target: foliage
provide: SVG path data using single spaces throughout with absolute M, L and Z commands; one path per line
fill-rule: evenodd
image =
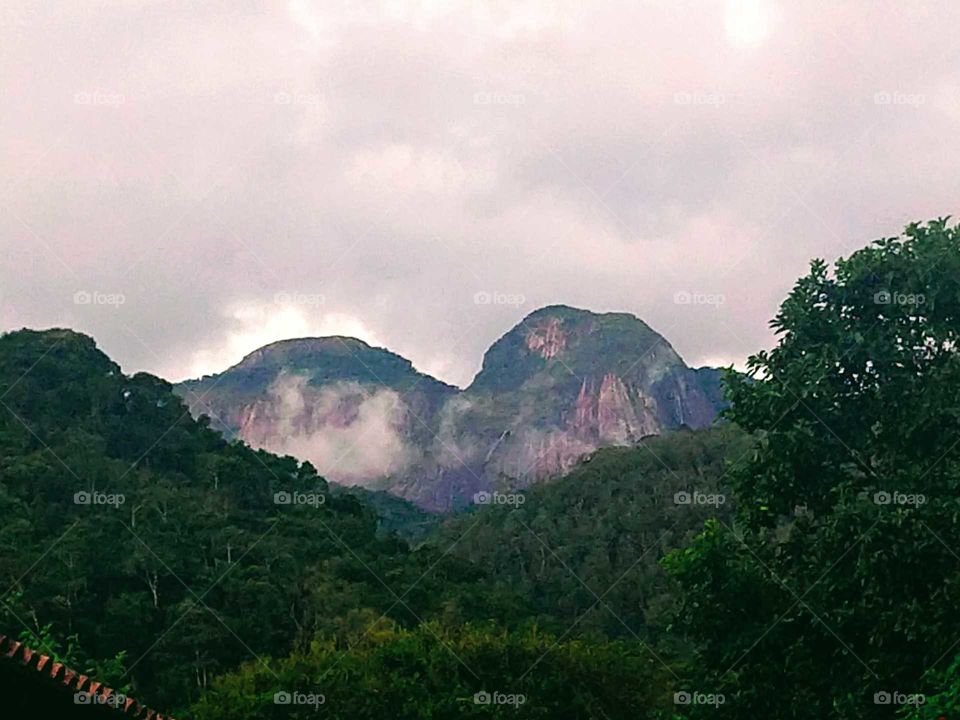
M 0 336 L 0 580 L 0 626 L 9 634 L 21 631 L 67 638 L 104 663 L 124 652 L 126 670 L 113 680 L 152 705 L 171 711 L 189 704 L 214 677 L 257 655 L 283 655 L 323 631 L 336 642 L 352 630 L 352 613 L 368 608 L 406 626 L 434 616 L 508 622 L 522 615 L 517 600 L 504 591 L 486 592 L 479 570 L 427 547 L 414 553 L 396 536 L 377 534 L 377 515 L 368 505 L 350 494 L 334 493 L 310 465 L 226 442 L 203 421 L 194 421 L 166 382 L 142 373 L 128 378 L 85 336 L 67 331 L 18 332 Z M 315 504 L 276 504 L 276 492 L 299 492 Z
M 85 651 L 81 648 L 76 634 L 69 636 L 64 643 L 56 638 L 51 625 L 47 624 L 35 631 L 27 629 L 19 634 L 19 641 L 50 656 L 54 661 L 64 664 L 96 679 L 102 683 L 121 693 L 127 693 L 130 687 L 122 681 L 127 677 L 126 662 L 126 651 L 120 651 L 112 658 L 101 660 L 89 657 Z
M 363 636 L 354 638 L 350 648 L 342 651 L 323 639 L 312 643 L 309 649 L 280 661 L 247 664 L 241 670 L 215 683 L 193 710 L 195 720 L 248 720 L 322 717 L 355 720 L 393 718 L 397 720 L 498 717 L 567 719 L 580 718 L 654 718 L 667 703 L 663 667 L 637 643 L 565 641 L 534 629 L 521 633 L 508 633 L 490 626 L 453 629 L 429 622 L 413 630 L 402 630 L 391 624 L 381 624 Z M 277 705 L 278 693 L 286 693 L 295 703 Z M 311 695 L 323 704 L 305 704 Z
M 343 487 L 331 485 L 331 491 L 354 495 L 375 511 L 378 517 L 378 534 L 385 537 L 395 533 L 415 547 L 423 543 L 445 520 L 446 516 L 423 509 L 406 500 L 381 490 L 374 491 L 358 486 Z
M 756 439 L 749 459 L 730 473 L 739 514 L 735 527 L 715 522 L 688 548 L 674 553 L 666 564 L 682 586 L 683 609 L 675 627 L 699 647 L 690 682 L 706 691 L 726 694 L 728 718 L 879 718 L 892 716 L 883 694 L 902 697 L 937 690 L 930 671 L 953 649 L 960 627 L 955 608 L 960 600 L 960 524 L 960 462 L 954 451 L 960 434 L 960 360 L 956 351 L 960 320 L 960 229 L 938 221 L 909 227 L 903 237 L 880 240 L 830 268 L 820 260 L 797 283 L 772 323 L 780 339 L 775 349 L 751 357 L 747 379 L 729 375 L 732 406 L 726 415 Z
M 948 667 L 942 670 L 930 673 L 930 685 L 935 688 L 934 695 L 924 697 L 922 702 L 902 707 L 899 717 L 905 720 L 946 720 L 946 718 L 957 717 L 960 712 L 960 655 L 956 655 Z
M 683 431 L 645 441 L 639 448 L 603 448 L 565 477 L 527 489 L 521 505 L 489 505 L 450 520 L 434 541 L 438 548 L 451 548 L 451 553 L 480 567 L 500 586 L 517 589 L 531 604 L 538 623 L 562 633 L 576 622 L 576 632 L 614 637 L 640 635 L 649 640 L 657 626 L 661 626 L 674 602 L 668 580 L 658 563 L 667 551 L 684 545 L 702 528 L 705 520 L 716 515 L 729 519 L 732 510 L 728 502 L 718 505 L 676 504 L 677 492 L 723 495 L 725 461 L 740 458 L 747 447 L 747 439 L 737 428 L 727 425 L 700 432 Z

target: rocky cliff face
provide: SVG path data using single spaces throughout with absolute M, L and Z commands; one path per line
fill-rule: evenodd
M 310 386 L 308 376 L 281 374 L 271 385 L 266 396 L 245 407 L 241 412 L 238 436 L 254 447 L 311 461 L 321 474 L 342 484 L 364 484 L 404 472 L 414 464 L 419 454 L 414 438 L 408 436 L 411 426 L 408 409 L 399 393 L 391 389 L 365 386 L 355 382 L 338 382 L 319 388 Z
M 179 389 L 195 414 L 216 414 L 227 429 L 252 445 L 306 459 L 333 481 L 384 489 L 432 509 L 447 509 L 469 502 L 476 491 L 522 487 L 564 472 L 600 446 L 633 444 L 645 437 L 683 426 L 700 429 L 713 421 L 721 403 L 714 370 L 691 370 L 665 340 L 633 315 L 599 314 L 555 305 L 531 314 L 494 344 L 486 353 L 481 371 L 469 388 L 460 391 L 415 371 L 407 360 L 346 337 L 288 341 L 265 347 L 221 375 L 182 384 Z
M 240 438 L 252 446 L 310 461 L 326 477 L 338 483 L 376 488 L 389 487 L 394 477 L 402 476 L 427 461 L 438 411 L 458 390 L 416 371 L 408 361 L 386 350 L 371 347 L 356 339 L 335 337 L 285 341 L 261 348 L 222 374 L 180 384 L 176 389 L 195 415 L 207 414 L 227 436 Z

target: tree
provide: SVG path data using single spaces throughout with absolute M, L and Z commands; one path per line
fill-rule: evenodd
M 712 523 L 690 548 L 674 553 L 666 563 L 683 588 L 684 607 L 675 625 L 699 645 L 699 672 L 689 679 L 704 689 L 727 694 L 727 716 L 794 718 L 890 718 L 891 708 L 884 700 L 935 690 L 932 669 L 946 658 L 960 631 L 956 609 L 960 596 L 960 365 L 957 343 L 960 323 L 960 229 L 940 220 L 907 228 L 903 237 L 883 239 L 837 263 L 831 272 L 826 263 L 814 260 L 809 274 L 799 280 L 771 324 L 780 338 L 775 349 L 751 357 L 747 377 L 727 376 L 732 406 L 725 415 L 756 438 L 751 453 L 730 472 L 738 513 L 736 524 Z
M 21 331 L 0 335 L 0 617 L 0 633 L 68 638 L 71 646 L 84 648 L 83 664 L 125 685 L 141 700 L 174 713 L 192 703 L 213 676 L 232 670 L 253 656 L 281 656 L 308 645 L 321 630 L 338 642 L 356 617 L 350 613 L 381 615 L 407 626 L 432 617 L 451 616 L 467 621 L 517 617 L 516 605 L 506 593 L 488 591 L 481 571 L 432 549 L 412 552 L 404 541 L 379 533 L 376 512 L 361 497 L 333 492 L 310 464 L 252 449 L 238 442 L 228 443 L 203 420 L 194 420 L 168 383 L 143 373 L 128 378 L 88 337 L 66 330 Z M 294 491 L 314 500 L 309 504 L 276 503 L 277 493 Z M 130 661 L 121 669 L 115 661 L 118 657 Z
M 602 448 L 563 478 L 533 486 L 524 493 L 524 502 L 514 509 L 490 504 L 451 519 L 430 541 L 434 546 L 483 569 L 501 587 L 518 589 L 528 601 L 527 616 L 533 616 L 542 627 L 561 633 L 569 630 L 574 637 L 591 634 L 613 638 L 639 635 L 647 641 L 658 639 L 662 618 L 674 601 L 669 581 L 658 562 L 668 550 L 686 545 L 710 517 L 719 516 L 729 519 L 732 504 L 677 504 L 677 493 L 717 496 L 724 493 L 724 459 L 738 459 L 748 447 L 748 438 L 734 426 L 727 424 L 697 432 L 681 431 L 645 440 L 642 447 Z
M 333 642 L 317 638 L 306 652 L 295 653 L 282 660 L 251 663 L 217 681 L 192 709 L 194 720 L 260 720 L 270 718 L 313 718 L 318 716 L 348 720 L 437 720 L 492 717 L 569 719 L 580 718 L 656 718 L 668 702 L 664 669 L 639 643 L 565 641 L 533 629 L 515 634 L 489 626 L 448 627 L 434 621 L 408 631 L 384 621 L 351 638 L 348 649 L 337 648 Z

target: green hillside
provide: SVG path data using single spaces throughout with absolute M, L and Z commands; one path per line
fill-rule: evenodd
M 64 330 L 42 332 L 22 331 L 0 336 L 0 583 L 0 632 L 22 636 L 37 649 L 98 672 L 98 679 L 128 689 L 154 706 L 173 710 L 187 706 L 213 677 L 257 657 L 283 654 L 308 644 L 319 632 L 333 641 L 345 637 L 381 614 L 404 627 L 438 615 L 506 623 L 520 615 L 513 600 L 496 597 L 478 582 L 482 571 L 427 548 L 415 553 L 394 536 L 378 532 L 379 520 L 372 506 L 348 493 L 334 493 L 310 465 L 227 442 L 204 422 L 196 422 L 165 381 L 145 374 L 127 376 L 85 336 Z

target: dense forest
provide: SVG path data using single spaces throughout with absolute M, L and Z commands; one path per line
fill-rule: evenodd
M 960 355 L 960 230 L 941 219 L 872 244 L 831 266 L 817 260 L 795 286 L 772 323 L 778 345 L 751 358 L 746 375 L 729 372 L 724 383 L 730 406 L 717 426 L 696 432 L 683 429 L 630 447 L 600 449 L 567 476 L 536 485 L 507 502 L 482 504 L 447 519 L 378 494 L 333 487 L 309 465 L 226 441 L 202 418 L 195 421 L 167 382 L 145 374 L 126 376 L 88 337 L 66 330 L 12 332 L 0 339 L 0 629 L 180 718 L 571 718 L 938 718 L 960 709 L 960 525 Z
M 479 567 L 505 588 L 514 588 L 526 599 L 539 624 L 561 632 L 573 628 L 579 635 L 620 638 L 662 639 L 676 596 L 660 562 L 669 551 L 687 545 L 712 517 L 729 524 L 734 513 L 724 491 L 727 465 L 742 458 L 749 448 L 747 436 L 731 424 L 697 432 L 679 432 L 660 438 L 651 438 L 638 448 L 607 448 L 597 452 L 572 473 L 554 482 L 531 487 L 520 507 L 496 506 L 456 517 L 439 530 L 434 540 L 438 548 L 451 547 L 451 554 Z M 692 499 L 690 504 L 675 502 L 682 493 Z
M 195 422 L 165 381 L 145 375 L 126 377 L 88 338 L 69 331 L 20 332 L 0 337 L 0 390 L 4 411 L 0 424 L 0 527 L 3 627 L 47 651 L 93 670 L 105 681 L 129 689 L 159 707 L 175 709 L 186 707 L 213 678 L 245 660 L 307 648 L 316 635 L 342 640 L 380 614 L 404 627 L 432 618 L 512 622 L 523 615 L 511 594 L 485 588 L 481 570 L 426 546 L 412 552 L 404 541 L 380 531 L 373 507 L 346 492 L 332 492 L 311 466 L 226 442 L 203 422 Z

